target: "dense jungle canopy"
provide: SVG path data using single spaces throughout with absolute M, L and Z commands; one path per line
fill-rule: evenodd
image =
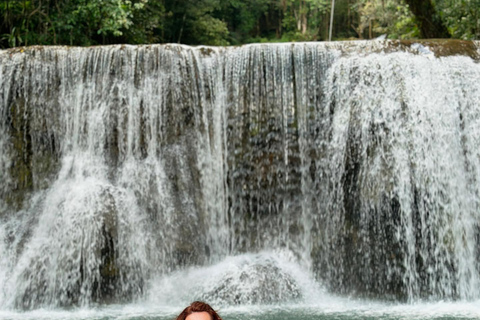
M 121 43 L 137 44 L 160 43 L 174 43 L 214 45 L 235 45 L 254 42 L 303 41 L 320 41 L 328 39 L 332 0 L 1 0 L 0 5 L 0 48 L 30 45 L 91 45 Z M 333 40 L 358 39 L 369 39 L 384 35 L 392 39 L 439 38 L 480 39 L 480 0 L 336 0 L 334 8 Z

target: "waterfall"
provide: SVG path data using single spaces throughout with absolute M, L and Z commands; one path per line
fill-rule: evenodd
M 478 254 L 476 250 L 478 234 L 478 154 L 474 146 L 478 140 L 478 118 L 476 109 L 480 100 L 477 80 L 480 75 L 475 62 L 465 57 L 454 57 L 438 59 L 420 56 L 407 56 L 397 53 L 380 58 L 376 56 L 342 59 L 332 69 L 329 100 L 331 110 L 335 108 L 331 117 L 331 141 L 328 152 L 331 163 L 326 170 L 333 185 L 329 192 L 331 210 L 342 213 L 334 223 L 336 228 L 345 228 L 340 238 L 329 236 L 323 240 L 335 251 L 340 247 L 345 248 L 344 257 L 335 252 L 328 256 L 338 260 L 338 264 L 343 266 L 340 278 L 365 290 L 381 292 L 389 286 L 394 294 L 397 289 L 409 298 L 424 295 L 467 298 L 478 296 Z M 324 217 L 322 223 L 332 223 L 331 217 Z M 358 265 L 368 266 L 359 270 Z
M 336 43 L 257 44 L 239 47 L 191 47 L 179 45 L 117 46 L 83 48 L 61 47 L 32 47 L 0 51 L 0 259 L 0 307 L 15 308 L 59 307 L 144 299 L 160 282 L 153 281 L 191 267 L 207 269 L 214 265 L 225 266 L 225 274 L 215 269 L 217 283 L 202 286 L 201 296 L 220 303 L 256 303 L 251 292 L 264 304 L 302 296 L 296 279 L 277 257 L 261 252 L 279 252 L 311 275 L 320 286 L 337 293 L 389 299 L 479 299 L 479 234 L 480 166 L 480 75 L 478 42 L 421 42 L 364 41 Z M 238 287 L 239 280 L 252 284 L 248 292 Z M 258 278 L 270 284 L 258 286 Z M 225 263 L 230 258 L 237 268 Z M 234 298 L 229 292 L 239 290 Z

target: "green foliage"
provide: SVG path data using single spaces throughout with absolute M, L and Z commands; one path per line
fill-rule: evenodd
M 228 45 L 230 43 L 226 40 L 229 32 L 226 23 L 209 15 L 203 15 L 198 18 L 195 22 L 195 28 L 192 35 L 199 43 L 207 45 L 222 46 Z
M 91 45 L 117 43 L 130 43 L 134 44 L 158 42 L 215 45 L 241 44 L 253 42 L 326 40 L 328 38 L 331 0 L 62 0 L 2 0 L 0 4 L 0 48 L 39 44 Z M 334 39 L 371 38 L 384 34 L 393 39 L 407 39 L 419 37 L 420 33 L 417 19 L 403 0 L 336 0 L 333 35 Z M 430 21 L 442 21 L 454 38 L 480 39 L 480 0 L 434 0 L 435 12 Z
M 117 42 L 132 42 L 134 43 L 143 42 L 138 39 L 125 37 L 128 35 L 133 35 L 143 33 L 147 34 L 157 27 L 158 20 L 155 16 L 151 17 L 148 13 L 151 7 L 148 0 L 139 0 L 135 1 L 127 0 L 74 0 L 67 3 L 56 18 L 56 27 L 62 35 L 68 34 L 68 42 L 62 39 L 62 43 L 91 45 L 90 44 Z M 148 24 L 140 24 L 139 17 L 146 19 L 152 18 L 152 23 Z M 161 8 L 157 8 L 156 13 L 161 13 Z
M 331 0 L 304 0 L 300 1 L 294 0 L 289 0 L 287 1 L 283 1 L 282 14 L 282 27 L 283 27 L 281 39 L 291 41 L 306 41 L 317 40 L 322 37 L 320 33 L 323 29 L 322 27 L 329 19 Z
M 17 31 L 16 27 L 13 27 L 11 33 L 9 34 L 4 34 L 0 39 L 1 40 L 6 40 L 8 44 L 9 47 L 16 47 L 18 43 L 18 46 L 20 46 L 23 42 L 20 32 Z
M 165 0 L 164 5 L 165 9 L 165 13 L 163 17 L 163 23 L 164 29 L 159 41 L 166 42 L 177 43 L 200 44 L 218 44 L 227 45 L 229 33 L 226 24 L 221 18 L 217 17 L 217 13 L 221 10 L 221 0 Z
M 54 44 L 87 45 L 124 42 L 135 43 L 149 42 L 153 37 L 147 38 L 158 26 L 162 11 L 162 6 L 158 5 L 158 1 L 152 0 L 72 0 L 68 1 L 48 0 L 33 0 L 29 1 L 19 0 L 7 0 L 0 5 L 0 13 L 4 22 L 0 26 L 0 45 L 4 47 L 11 47 L 20 45 L 43 44 Z
M 420 32 L 416 24 L 413 16 L 406 6 L 395 5 L 397 6 L 392 7 L 392 12 L 394 12 L 388 32 L 388 37 L 391 39 L 405 39 L 420 38 Z
M 440 18 L 444 21 L 450 33 L 455 38 L 470 40 L 476 40 L 480 39 L 480 0 L 436 0 L 437 11 L 440 13 Z
M 419 36 L 419 30 L 415 23 L 414 17 L 407 6 L 400 0 L 358 0 L 351 6 L 352 10 L 358 14 L 354 22 L 353 27 L 357 33 L 359 38 L 374 38 L 380 35 L 386 34 L 391 39 L 400 39 L 415 38 Z

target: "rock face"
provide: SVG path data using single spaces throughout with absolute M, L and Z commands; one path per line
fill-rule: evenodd
M 66 306 L 121 301 L 143 297 L 151 278 L 185 267 L 209 264 L 227 256 L 266 249 L 289 248 L 325 287 L 336 292 L 395 299 L 438 298 L 479 298 L 478 214 L 480 167 L 480 121 L 478 42 L 426 41 L 271 44 L 226 48 L 195 48 L 173 45 L 95 47 L 91 48 L 37 47 L 0 51 L 0 237 L 0 307 Z M 258 265 L 228 276 L 205 296 L 233 303 L 266 303 L 300 298 L 294 282 L 274 266 Z

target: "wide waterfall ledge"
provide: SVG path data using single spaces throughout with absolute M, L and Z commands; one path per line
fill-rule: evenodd
M 30 47 L 0 50 L 0 309 L 31 309 L 159 300 L 186 305 L 193 299 L 207 299 L 221 306 L 295 303 L 321 296 L 328 292 L 340 295 L 399 301 L 475 300 L 480 298 L 480 42 L 452 40 L 421 40 L 262 44 L 233 47 L 192 47 L 174 44 L 138 46 L 123 45 L 90 47 Z

